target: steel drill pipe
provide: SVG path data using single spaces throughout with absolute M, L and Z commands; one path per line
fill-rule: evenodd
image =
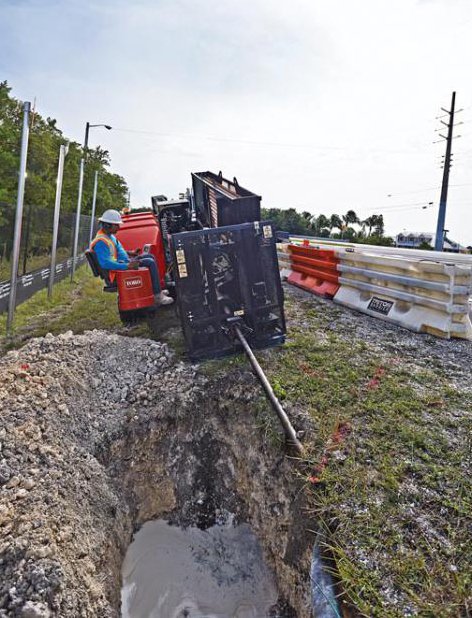
M 239 327 L 235 324 L 234 329 L 250 361 L 251 365 L 260 381 L 273 407 L 277 414 L 285 432 L 291 444 L 293 444 L 299 455 L 304 456 L 304 450 L 303 446 L 297 437 L 296 432 L 273 390 L 269 382 Z

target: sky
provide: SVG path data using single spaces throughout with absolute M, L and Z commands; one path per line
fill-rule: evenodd
M 388 233 L 435 230 L 442 178 L 441 159 L 446 147 L 439 135 L 441 108 L 450 109 L 452 91 L 456 91 L 457 125 L 454 140 L 446 225 L 451 239 L 472 245 L 472 0 L 243 0 L 0 0 L 0 80 L 7 79 L 18 99 L 34 101 L 41 115 L 54 117 L 67 137 L 82 142 L 86 122 L 111 124 L 113 130 L 91 129 L 90 146 L 100 145 L 110 151 L 113 171 L 123 175 L 130 186 L 132 206 L 150 205 L 150 195 L 162 194 L 175 198 L 191 184 L 191 171 L 219 171 L 262 197 L 262 206 L 301 209 L 317 215 L 355 211 L 362 218 L 382 212 Z

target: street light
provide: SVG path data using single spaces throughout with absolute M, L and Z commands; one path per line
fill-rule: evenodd
M 113 128 L 109 125 L 103 124 L 90 124 L 88 121 L 86 124 L 85 136 L 84 145 L 84 150 L 86 150 L 88 146 L 89 129 L 91 128 L 98 127 L 103 127 L 107 129 L 107 130 L 111 130 Z
M 75 272 L 78 247 L 78 239 L 79 235 L 80 219 L 82 196 L 84 172 L 84 167 L 85 157 L 88 146 L 89 130 L 95 127 L 103 127 L 110 131 L 113 128 L 109 125 L 103 124 L 91 124 L 87 121 L 86 125 L 83 152 L 80 164 L 79 181 L 79 187 L 76 217 L 73 249 L 71 273 L 71 280 L 72 282 Z

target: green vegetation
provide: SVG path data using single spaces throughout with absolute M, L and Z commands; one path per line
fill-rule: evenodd
M 55 335 L 71 330 L 79 334 L 87 330 L 100 329 L 116 332 L 124 336 L 157 338 L 170 344 L 178 354 L 183 354 L 183 338 L 175 312 L 174 306 L 162 308 L 150 325 L 145 320 L 131 326 L 124 326 L 119 317 L 116 293 L 103 293 L 103 282 L 92 275 L 88 266 L 82 266 L 77 270 L 74 282 L 68 277 L 54 286 L 52 299 L 47 298 L 47 289 L 42 290 L 17 307 L 12 331 L 9 336 L 4 336 L 6 331 L 6 313 L 0 315 L 0 352 L 23 345 L 29 338 L 45 336 L 48 332 Z
M 68 141 L 52 118 L 43 118 L 34 110 L 30 117 L 30 134 L 28 152 L 21 256 L 19 273 L 31 272 L 36 267 L 48 266 L 52 240 L 53 211 L 55 199 L 57 171 L 60 146 Z M 97 200 L 98 211 L 113 207 L 121 208 L 126 205 L 128 189 L 122 177 L 109 171 L 110 159 L 109 152 L 97 146 L 84 153 L 80 144 L 70 141 L 68 154 L 65 160 L 58 244 L 68 258 L 71 254 L 75 212 L 77 204 L 80 160 L 85 153 L 85 166 L 82 207 L 82 215 L 91 214 L 93 188 L 95 172 L 99 173 Z M 11 89 L 6 82 L 0 82 L 0 281 L 10 277 L 10 256 L 12 248 L 23 116 L 22 103 L 10 95 Z M 79 236 L 79 248 L 88 243 L 88 232 Z M 83 220 L 82 228 L 88 227 L 89 222 Z
M 53 118 L 44 118 L 34 111 L 31 115 L 27 170 L 27 180 L 25 186 L 25 204 L 33 204 L 37 207 L 54 207 L 59 147 L 68 141 Z M 5 80 L 0 85 L 0 202 L 12 204 L 16 201 L 22 125 L 23 120 L 22 103 L 10 95 L 11 89 Z M 98 201 L 103 209 L 114 206 L 120 208 L 125 206 L 128 189 L 124 180 L 121 176 L 109 172 L 110 158 L 108 151 L 101 148 L 87 149 L 87 160 L 85 168 L 83 198 L 83 214 L 91 213 L 94 174 L 97 170 L 100 175 L 98 194 Z M 79 175 L 79 163 L 83 153 L 82 148 L 78 143 L 71 141 L 65 163 L 61 210 L 68 213 L 76 209 Z M 0 211 L 0 227 L 2 223 Z
M 381 354 L 367 343 L 334 333 L 327 328 L 333 316 L 306 306 L 287 302 L 288 323 L 304 325 L 292 328 L 286 346 L 263 361 L 279 397 L 310 413 L 315 429 L 310 437 L 308 481 L 315 515 L 329 532 L 330 550 L 335 559 L 346 600 L 366 617 L 397 618 L 404 615 L 435 616 L 465 616 L 472 583 L 472 549 L 470 542 L 472 479 L 466 465 L 470 461 L 472 420 L 470 415 L 471 393 L 458 393 L 442 374 L 441 369 L 414 371 L 397 356 Z M 297 312 L 304 317 L 297 321 Z
M 262 218 L 272 220 L 278 229 L 294 234 L 304 234 L 313 236 L 348 240 L 355 243 L 378 245 L 393 246 L 394 242 L 392 238 L 384 235 L 384 226 L 383 215 L 373 215 L 361 221 L 353 210 L 348 210 L 345 215 L 332 214 L 329 218 L 322 214 L 315 216 L 308 212 L 299 213 L 293 208 L 284 209 L 272 208 L 266 209 L 262 208 Z
M 49 332 L 56 334 L 71 330 L 78 333 L 95 328 L 101 328 L 113 330 L 121 327 L 117 307 L 117 295 L 102 293 L 103 286 L 100 281 L 92 276 L 88 267 L 82 267 L 77 270 L 75 281 L 71 283 L 69 277 L 55 285 L 51 300 L 47 296 L 47 289 L 42 290 L 17 307 L 15 314 L 14 329 L 9 337 L 0 337 L 0 349 L 6 349 L 18 346 L 31 337 L 43 336 Z M 0 333 L 4 335 L 6 326 L 6 312 L 0 316 Z

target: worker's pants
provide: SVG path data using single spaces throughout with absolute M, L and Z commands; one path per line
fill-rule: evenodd
M 152 284 L 154 294 L 160 294 L 161 290 L 157 265 L 154 256 L 148 254 L 144 254 L 137 257 L 140 267 L 145 267 L 149 268 Z

